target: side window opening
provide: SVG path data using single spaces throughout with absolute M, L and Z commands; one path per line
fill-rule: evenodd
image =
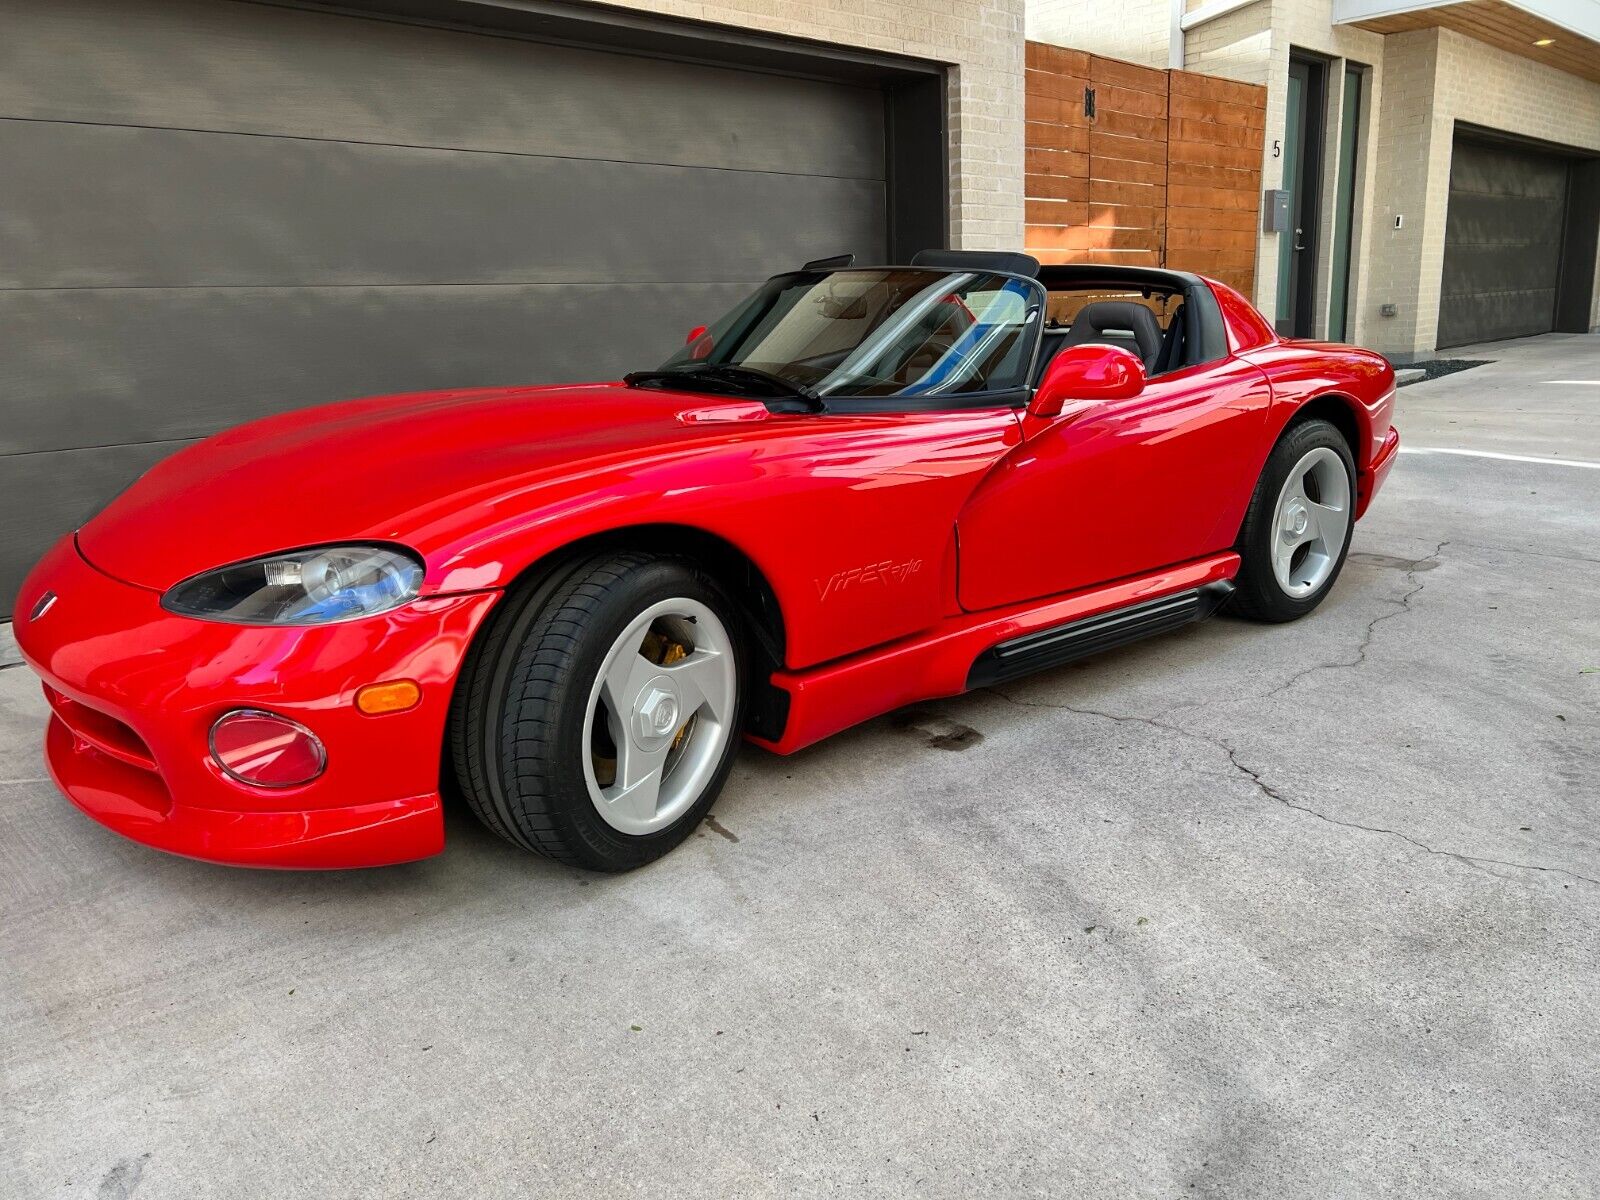
M 1067 346 L 1088 343 L 1109 344 L 1129 350 L 1143 360 L 1148 377 L 1156 377 L 1189 364 L 1186 342 L 1186 310 L 1182 294 L 1175 290 L 1095 287 L 1052 289 L 1048 296 L 1043 348 L 1035 373 L 1035 384 L 1056 352 Z

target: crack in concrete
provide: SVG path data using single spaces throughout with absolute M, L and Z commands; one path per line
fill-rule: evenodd
M 1565 868 L 1512 861 L 1436 848 L 1400 830 L 1339 819 L 1290 797 L 1265 780 L 1262 773 L 1242 761 L 1236 748 L 1223 738 L 1200 733 L 1162 720 L 1163 713 L 1153 717 L 1117 713 L 1054 702 L 1023 700 L 993 687 L 979 689 L 1017 707 L 1052 709 L 1114 722 L 1140 724 L 1201 743 L 1222 752 L 1235 773 L 1247 779 L 1258 793 L 1285 808 L 1305 814 L 1328 824 L 1352 830 L 1396 838 L 1429 855 L 1453 860 L 1503 879 L 1512 878 L 1487 869 L 1491 865 L 1562 875 L 1590 884 L 1600 885 L 1600 880 Z
M 1335 826 L 1398 839 L 1429 855 L 1451 859 L 1503 879 L 1513 878 L 1488 869 L 1493 866 L 1563 875 L 1585 883 L 1600 885 L 1600 880 L 1565 868 L 1467 854 L 1432 846 L 1400 830 L 1339 819 L 1287 796 L 1239 757 L 1238 749 L 1221 737 L 1198 733 L 1164 719 L 1173 713 L 1196 705 L 1187 703 L 1170 706 L 1151 717 L 1124 714 L 1054 702 L 1023 700 L 993 687 L 981 689 L 1015 706 L 1054 709 L 1115 722 L 1140 724 L 1205 744 L 1222 752 L 1235 772 L 1249 780 L 1259 794 L 1282 806 Z M 1427 564 L 1438 562 L 1451 541 L 1441 541 L 1430 554 L 1410 562 L 1405 573 L 1410 586 L 1402 596 L 1384 600 L 1394 607 L 1372 618 L 1366 625 L 1353 658 L 1316 664 L 1296 673 L 1280 685 L 1250 700 L 1268 700 L 1294 687 L 1301 680 L 1322 670 L 1354 669 L 1366 662 L 1378 625 L 1411 611 L 1414 601 L 1427 585 L 1418 576 Z
M 1556 561 L 1600 565 L 1600 559 L 1580 555 L 1558 554 L 1553 552 L 1501 546 L 1482 543 L 1454 541 L 1446 544 L 1454 544 L 1465 548 L 1506 554 L 1513 556 L 1523 556 L 1541 558 Z
M 1354 669 L 1366 661 L 1378 625 L 1411 611 L 1412 602 L 1426 588 L 1426 583 L 1417 578 L 1424 565 L 1438 563 L 1443 551 L 1451 542 L 1442 540 L 1430 554 L 1410 562 L 1406 572 L 1406 578 L 1411 586 L 1407 592 L 1398 598 L 1385 598 L 1385 602 L 1396 606 L 1389 611 L 1379 614 L 1367 623 L 1353 659 L 1319 663 L 1297 672 L 1282 683 L 1257 699 L 1269 699 L 1289 690 L 1303 679 L 1324 670 Z
M 1200 738 L 1223 750 L 1232 766 L 1249 780 L 1261 794 L 1289 809 L 1303 813 L 1335 826 L 1397 838 L 1430 855 L 1452 859 L 1478 869 L 1484 869 L 1486 864 L 1564 875 L 1583 882 L 1600 885 L 1600 880 L 1564 868 L 1519 862 L 1463 853 L 1434 847 L 1400 830 L 1336 818 L 1286 796 L 1263 778 L 1261 773 L 1242 761 L 1236 748 L 1219 738 Z M 1495 872 L 1488 872 L 1500 878 L 1507 878 Z
M 1355 668 L 1365 662 L 1379 624 L 1410 611 L 1414 600 L 1427 586 L 1416 578 L 1426 564 L 1438 562 L 1443 550 L 1454 543 L 1448 540 L 1439 543 L 1433 552 L 1418 559 L 1408 561 L 1405 574 L 1412 587 L 1403 595 L 1396 598 L 1383 598 L 1381 602 L 1396 606 L 1389 611 L 1381 613 L 1368 622 L 1356 650 L 1356 657 L 1352 660 L 1317 663 L 1296 673 L 1283 683 L 1260 695 L 1231 697 L 1227 700 L 1186 701 L 1170 705 L 1159 712 L 1157 716 L 1166 717 L 1186 709 L 1214 706 L 1218 703 L 1238 703 L 1268 699 L 1288 690 L 1301 680 L 1320 671 Z

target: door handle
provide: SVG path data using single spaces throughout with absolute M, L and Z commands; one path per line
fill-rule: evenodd
M 1296 228 L 1294 232 L 1295 239 L 1292 248 L 1295 251 L 1303 251 L 1307 248 L 1301 240 L 1303 232 L 1302 228 Z

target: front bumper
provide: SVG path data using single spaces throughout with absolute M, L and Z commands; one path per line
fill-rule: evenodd
M 52 712 L 46 736 L 46 757 L 57 786 L 87 815 L 126 837 L 155 848 L 211 862 L 280 868 L 347 868 L 390 864 L 426 857 L 443 849 L 443 825 L 438 787 L 447 712 L 454 682 L 471 637 L 498 597 L 492 592 L 421 599 L 388 614 L 334 625 L 294 628 L 227 625 L 177 616 L 160 608 L 158 593 L 112 579 L 85 561 L 71 537 L 60 542 L 30 574 L 20 594 L 14 631 L 24 657 L 44 681 Z M 327 747 L 327 770 L 309 784 L 283 789 L 254 788 L 225 776 L 210 757 L 207 734 L 219 715 L 240 707 L 277 711 L 311 729 Z M 403 678 L 419 683 L 423 700 L 409 711 L 368 717 L 355 708 L 354 693 L 365 684 Z M 58 598 L 36 618 L 30 615 L 46 591 Z
M 1369 468 L 1358 475 L 1357 500 L 1355 517 L 1361 519 L 1392 468 L 1398 456 L 1400 441 L 1398 430 L 1391 426 Z

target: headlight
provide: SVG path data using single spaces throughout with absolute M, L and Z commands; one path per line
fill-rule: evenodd
M 172 612 L 208 620 L 255 625 L 312 625 L 353 619 L 388 611 L 415 599 L 424 572 L 420 561 L 407 551 L 378 545 L 350 545 L 296 550 L 226 566 L 193 577 L 172 587 L 162 598 L 162 606 Z

